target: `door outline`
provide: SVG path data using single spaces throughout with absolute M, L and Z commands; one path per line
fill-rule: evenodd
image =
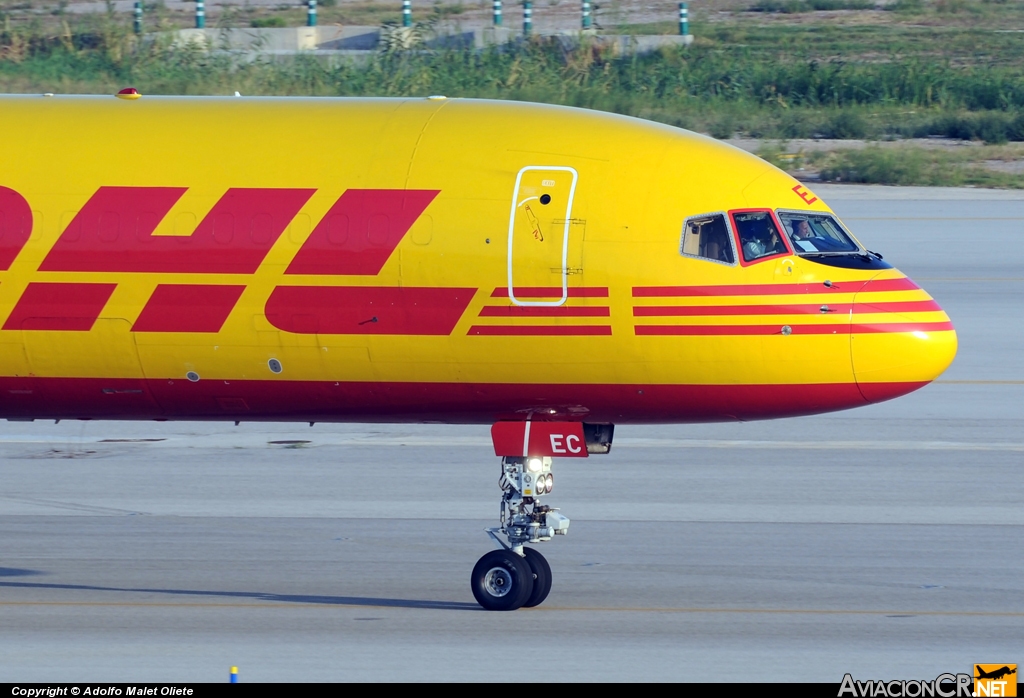
M 526 166 L 519 171 L 516 178 L 511 205 L 508 234 L 507 274 L 509 299 L 516 306 L 559 306 L 564 304 L 568 298 L 567 287 L 567 262 L 569 235 L 571 224 L 571 216 L 575 190 L 578 180 L 578 173 L 574 168 L 563 166 Z M 523 203 L 518 201 L 520 184 L 524 173 L 537 170 L 571 172 L 572 178 L 564 220 L 561 271 L 562 297 L 555 301 L 529 301 L 517 299 L 514 294 L 513 281 L 513 241 L 515 218 L 518 207 Z

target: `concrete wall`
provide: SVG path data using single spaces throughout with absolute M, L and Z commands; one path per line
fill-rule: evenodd
M 252 55 L 288 55 L 300 52 L 311 52 L 337 56 L 350 55 L 377 50 L 383 42 L 405 48 L 424 46 L 428 48 L 480 48 L 513 42 L 521 38 L 521 32 L 505 27 L 492 27 L 465 29 L 453 24 L 439 26 L 429 35 L 418 37 L 414 30 L 398 27 L 390 30 L 389 37 L 381 27 L 329 25 L 310 27 L 277 28 L 185 29 L 168 33 L 174 46 L 192 46 L 206 50 L 226 50 Z M 598 45 L 610 46 L 616 54 L 648 53 L 667 46 L 687 45 L 693 41 L 693 36 L 665 35 L 602 35 L 587 33 L 586 38 Z M 582 32 L 565 32 L 556 35 L 567 48 L 585 37 Z

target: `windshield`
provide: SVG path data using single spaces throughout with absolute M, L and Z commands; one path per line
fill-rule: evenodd
M 681 253 L 728 264 L 735 263 L 731 238 L 726 223 L 725 216 L 721 214 L 714 214 L 688 219 L 684 227 L 684 234 Z
M 754 211 L 731 214 L 739 236 L 744 261 L 751 262 L 766 257 L 782 254 L 789 252 L 781 238 L 769 211 Z
M 777 213 L 793 245 L 794 250 L 799 254 L 838 253 L 861 253 L 860 249 L 843 229 L 834 216 L 828 214 L 781 212 Z

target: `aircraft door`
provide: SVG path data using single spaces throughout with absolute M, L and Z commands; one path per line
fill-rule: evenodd
M 519 306 L 558 306 L 564 304 L 568 296 L 567 275 L 571 237 L 582 233 L 573 230 L 572 207 L 578 179 L 577 171 L 570 167 L 542 166 L 527 166 L 520 170 L 516 179 L 510 215 L 508 238 L 508 289 L 510 301 Z

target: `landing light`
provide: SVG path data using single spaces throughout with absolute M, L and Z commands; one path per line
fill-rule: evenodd
M 543 461 L 538 458 L 530 458 L 527 463 L 527 469 L 531 472 L 535 473 L 541 471 L 543 466 Z

